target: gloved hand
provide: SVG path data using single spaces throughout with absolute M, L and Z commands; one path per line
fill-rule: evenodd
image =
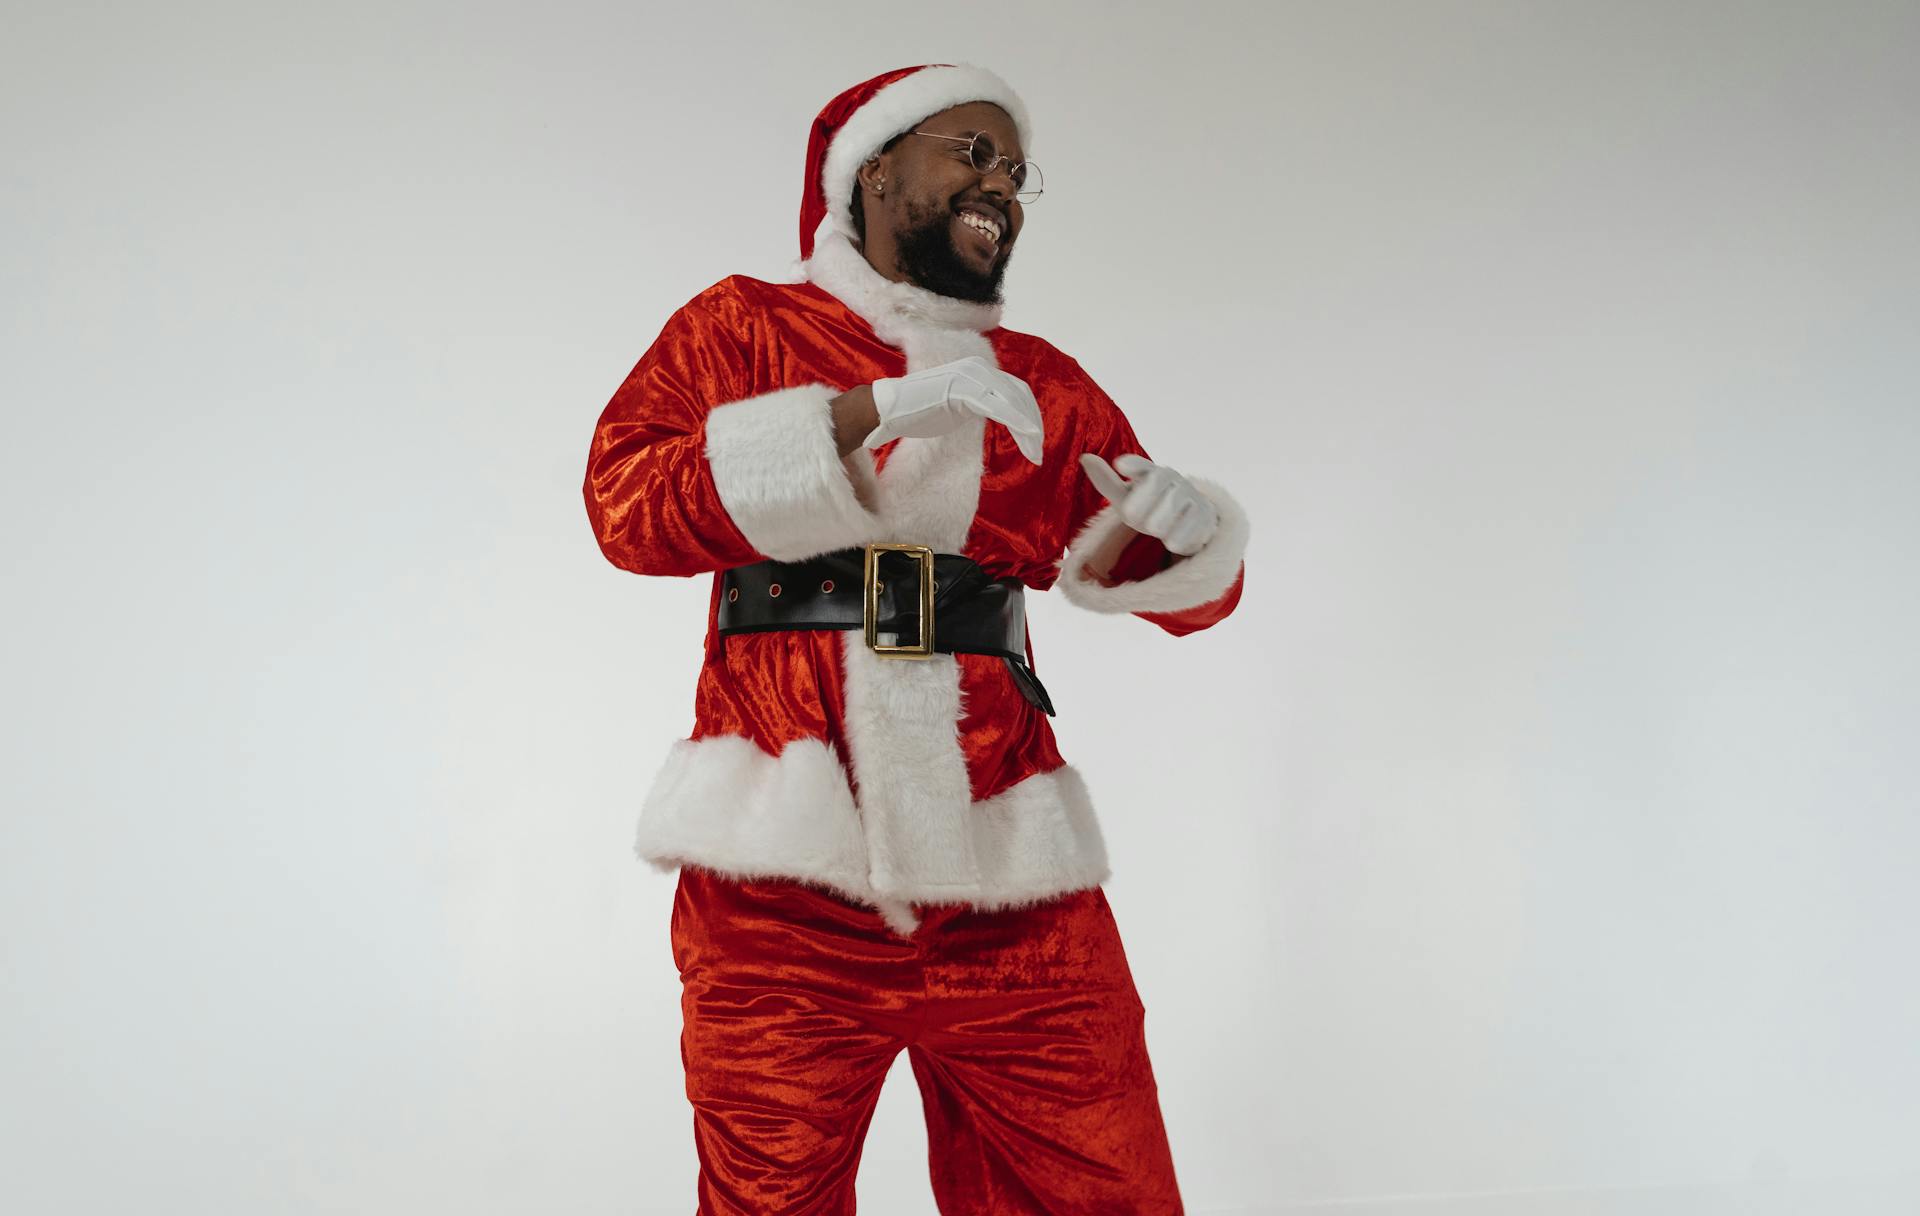
M 1179 472 L 1133 453 L 1119 455 L 1111 466 L 1097 454 L 1090 452 L 1081 455 L 1080 466 L 1102 495 L 1117 505 L 1120 519 L 1133 530 L 1156 537 L 1171 552 L 1185 557 L 1197 552 L 1210 540 L 1218 525 L 1218 509 Z
M 875 380 L 871 386 L 879 422 L 863 442 L 870 450 L 898 437 L 933 437 L 950 431 L 977 415 L 1006 426 L 1022 454 L 1035 465 L 1042 462 L 1043 421 L 1037 402 L 1028 384 L 979 356 L 969 356 L 900 377 Z

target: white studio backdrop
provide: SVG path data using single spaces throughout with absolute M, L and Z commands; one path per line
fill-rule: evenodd
M 627 851 L 642 789 L 690 716 L 707 585 L 618 572 L 595 549 L 578 493 L 595 416 L 674 308 L 724 275 L 788 276 L 808 121 L 828 96 L 890 66 L 954 59 L 993 66 L 1028 97 L 1048 184 L 1010 269 L 1008 323 L 1073 353 L 1124 407 L 1156 457 L 1235 488 L 1256 521 L 1244 607 L 1219 629 L 1181 640 L 1038 596 L 1033 635 L 1065 752 L 1093 785 L 1186 1202 L 1194 1213 L 1619 1216 L 1920 1211 L 1920 1068 L 1916 795 L 1920 266 L 1920 9 L 1913 4 L 725 5 L 398 4 L 13 6 L 0 56 L 0 273 L 4 273 L 5 804 L 0 826 L 0 1205 L 15 1213 L 667 1213 L 691 1209 L 694 1165 L 667 920 L 673 885 Z M 905 1061 L 889 1080 L 860 1175 L 863 1211 L 931 1213 L 923 1124 Z

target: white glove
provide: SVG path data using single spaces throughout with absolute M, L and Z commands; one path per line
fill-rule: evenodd
M 931 437 L 950 432 L 977 415 L 1006 426 L 1022 454 L 1036 465 L 1042 462 L 1043 421 L 1037 402 L 1028 384 L 979 356 L 969 356 L 899 377 L 876 380 L 871 386 L 879 422 L 863 442 L 869 450 L 901 437 Z
M 1111 466 L 1097 454 L 1089 452 L 1080 456 L 1080 466 L 1102 495 L 1117 505 L 1120 519 L 1133 530 L 1157 537 L 1170 552 L 1187 557 L 1202 548 L 1212 537 L 1218 525 L 1218 509 L 1182 475 L 1169 467 L 1155 464 L 1143 456 L 1129 453 L 1117 457 Z

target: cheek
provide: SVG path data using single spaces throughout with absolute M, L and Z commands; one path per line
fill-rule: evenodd
M 934 190 L 950 204 L 972 192 L 979 179 L 967 166 L 955 162 L 941 165 L 938 172 L 928 176 Z

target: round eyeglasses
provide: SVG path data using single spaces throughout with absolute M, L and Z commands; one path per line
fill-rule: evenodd
M 970 138 L 941 135 L 914 130 L 912 134 L 925 136 L 968 145 L 968 158 L 973 169 L 984 177 L 1004 163 L 1016 190 L 1016 198 L 1028 205 L 1040 197 L 1044 189 L 1044 178 L 1037 164 L 1031 161 L 1014 162 L 999 152 L 991 136 L 984 131 L 976 133 Z

